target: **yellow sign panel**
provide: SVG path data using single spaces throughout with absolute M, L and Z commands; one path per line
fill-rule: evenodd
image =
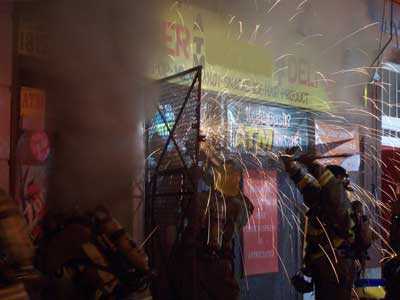
M 18 39 L 18 54 L 42 59 L 46 57 L 47 53 L 48 38 L 48 34 L 42 30 L 40 30 L 39 26 L 31 22 L 26 22 L 21 20 L 19 24 Z
M 45 92 L 42 90 L 33 88 L 25 87 L 21 87 L 21 106 L 20 113 L 22 117 L 34 116 L 39 117 L 44 116 L 45 112 L 45 98 L 46 100 Z
M 249 126 L 240 126 L 236 132 L 236 136 L 235 147 L 243 150 L 257 154 L 263 154 L 268 151 L 271 151 L 273 146 L 274 130 L 271 128 L 260 128 Z
M 162 30 L 165 50 L 164 56 L 159 58 L 152 72 L 154 77 L 160 78 L 177 73 L 197 65 L 204 65 L 202 89 L 221 93 L 226 93 L 242 97 L 246 97 L 262 101 L 266 101 L 320 111 L 325 111 L 329 110 L 326 93 L 324 89 L 312 85 L 284 83 L 280 80 L 272 78 L 273 70 L 272 56 L 267 49 L 240 39 L 240 32 L 233 31 L 230 25 L 229 20 L 215 13 L 194 7 L 174 5 L 168 12 L 162 22 Z

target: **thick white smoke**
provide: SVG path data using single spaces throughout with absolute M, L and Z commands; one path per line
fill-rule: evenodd
M 93 208 L 95 205 L 103 203 L 109 206 L 117 218 L 126 226 L 131 225 L 133 208 L 132 199 L 132 178 L 140 172 L 144 161 L 142 137 L 140 127 L 151 106 L 157 99 L 156 92 L 148 88 L 146 79 L 147 69 L 151 63 L 153 56 L 161 47 L 159 43 L 159 13 L 162 6 L 156 1 L 58 0 L 45 2 L 39 14 L 45 20 L 49 33 L 49 60 L 46 70 L 48 76 L 48 122 L 50 130 L 55 134 L 55 158 L 53 168 L 49 205 L 56 211 L 72 209 L 76 207 L 82 210 Z

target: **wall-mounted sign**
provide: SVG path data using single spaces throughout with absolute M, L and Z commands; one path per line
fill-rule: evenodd
M 285 84 L 306 86 L 310 87 L 317 88 L 321 85 L 321 77 L 318 73 L 313 70 L 311 65 L 308 61 L 303 58 L 298 57 L 293 55 L 290 55 L 282 59 L 279 60 L 276 66 L 276 69 L 282 70 L 276 74 L 277 79 L 280 84 Z
M 243 230 L 244 248 L 244 266 L 246 275 L 253 275 L 278 272 L 277 245 L 278 236 L 277 235 L 277 179 L 276 172 L 262 173 L 264 172 L 251 171 L 244 179 L 244 193 L 252 202 L 255 207 L 254 212 L 248 223 Z
M 50 152 L 50 142 L 48 137 L 46 133 L 44 132 L 36 132 L 31 135 L 29 146 L 30 145 L 31 152 L 34 159 L 40 162 L 44 162 L 48 157 Z
M 38 115 L 40 116 L 44 115 L 45 110 L 46 98 L 45 91 L 39 89 L 27 87 L 21 87 L 21 107 L 20 114 L 22 117 L 29 116 L 34 116 Z
M 34 241 L 38 240 L 42 233 L 42 226 L 41 222 L 45 216 L 47 210 L 47 206 L 48 174 L 47 166 L 19 165 L 18 171 L 18 175 L 16 183 L 17 189 L 17 199 L 27 223 L 29 232 Z
M 19 21 L 18 44 L 18 54 L 42 59 L 46 57 L 48 52 L 48 34 L 42 30 L 41 30 L 39 26 L 33 22 Z
M 27 222 L 31 236 L 35 240 L 40 237 L 42 230 L 42 226 L 41 222 L 46 214 L 47 208 L 46 199 L 47 201 L 48 180 L 50 161 L 49 157 L 50 153 L 50 142 L 47 133 L 42 131 L 25 131 L 18 141 L 17 149 L 16 172 L 16 199 L 22 210 Z
M 352 128 L 333 124 L 329 124 L 319 120 L 315 120 L 315 143 L 318 150 L 319 154 L 324 156 L 346 154 L 354 154 L 349 157 L 324 159 L 320 160 L 323 164 L 333 164 L 340 165 L 348 171 L 357 171 L 359 170 L 361 158 L 359 153 L 360 149 L 359 133 L 358 128 Z
M 26 131 L 19 139 L 17 152 L 18 160 L 25 164 L 30 165 L 34 165 L 43 164 L 47 159 L 50 153 L 50 141 L 48 136 L 46 132 L 40 131 Z
M 154 116 L 149 125 L 149 137 L 151 138 L 156 134 L 161 137 L 166 139 L 169 135 L 168 127 L 171 131 L 175 122 L 175 117 L 172 105 L 167 103 L 168 104 L 160 105 L 160 111 L 162 112 L 163 116 L 163 117 L 161 116 L 159 112 L 156 112 L 155 116 Z M 165 119 L 165 123 L 163 118 L 164 116 Z
M 203 65 L 204 69 L 202 80 L 202 89 L 220 93 L 220 92 L 269 102 L 277 103 L 309 109 L 323 111 L 329 111 L 328 98 L 324 88 L 319 87 L 308 64 L 302 60 L 291 63 L 289 78 L 286 82 L 282 82 L 282 78 L 271 78 L 274 70 L 272 55 L 269 50 L 255 43 L 250 43 L 246 40 L 240 38 L 240 31 L 237 22 L 232 22 L 228 16 L 223 16 L 197 7 L 177 4 L 170 8 L 162 21 L 162 31 L 164 39 L 164 46 L 165 52 L 155 64 L 152 73 L 155 78 L 160 78 L 177 73 L 197 65 Z
M 28 87 L 22 87 L 20 91 L 20 107 L 21 125 L 22 129 L 31 130 L 44 130 L 45 122 L 46 100 L 46 95 L 45 91 L 40 89 Z
M 268 155 L 268 151 L 275 151 L 290 148 L 295 146 L 299 146 L 304 150 L 308 144 L 308 127 L 307 114 L 298 110 L 274 107 L 257 103 L 247 102 L 232 102 L 228 104 L 228 117 L 229 141 L 230 147 L 243 152 L 248 152 L 259 155 Z

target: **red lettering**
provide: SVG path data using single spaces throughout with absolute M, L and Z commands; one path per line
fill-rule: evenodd
M 298 65 L 298 75 L 299 83 L 304 85 L 308 85 L 309 81 L 309 79 L 307 79 L 307 74 L 309 77 L 309 68 L 307 63 L 302 59 L 300 59 Z
M 184 55 L 186 59 L 189 59 L 189 48 L 188 50 L 190 43 L 190 32 L 187 27 L 181 26 L 176 26 L 176 56 L 180 56 L 180 50 L 182 49 Z
M 168 56 L 169 55 L 176 56 L 175 50 L 171 48 L 170 47 L 170 43 L 173 42 L 173 38 L 170 34 L 175 25 L 171 22 L 167 21 L 163 21 L 165 22 L 162 22 L 163 31 L 163 35 L 166 48 Z

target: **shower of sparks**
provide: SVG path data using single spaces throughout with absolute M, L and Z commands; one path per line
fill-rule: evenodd
M 284 262 L 283 261 L 280 255 L 278 250 L 277 250 L 274 245 L 273 248 L 280 262 L 282 267 L 283 267 L 284 272 L 289 283 L 290 281 L 291 283 L 291 280 L 288 272 Z
M 270 26 L 270 27 L 266 29 L 263 33 L 263 36 L 265 36 L 272 31 L 272 26 Z
M 267 12 L 266 14 L 269 14 L 281 1 L 282 0 L 277 0 L 271 7 Z
M 275 59 L 274 62 L 277 62 L 289 56 L 293 56 L 295 55 L 291 53 L 287 53 L 285 54 L 280 56 Z
M 242 36 L 243 32 L 243 23 L 242 21 L 238 21 L 239 25 L 239 34 L 237 38 L 237 40 L 240 40 Z
M 184 26 L 185 24 L 184 18 L 182 14 L 179 10 L 176 10 L 176 11 L 178 15 L 180 20 L 180 24 Z
M 325 249 L 320 244 L 319 246 L 320 248 L 323 252 L 325 256 L 328 260 L 332 268 L 333 273 L 334 272 L 337 282 L 338 284 L 339 282 L 339 278 L 335 267 L 333 262 L 332 261 L 330 257 L 327 253 Z
M 379 22 L 373 22 L 375 23 L 371 23 L 362 27 L 340 39 L 332 45 L 327 48 L 321 52 L 320 56 L 322 56 L 328 52 L 330 50 L 336 47 L 341 44 L 348 39 L 353 37 L 359 33 L 370 28 L 379 24 Z
M 230 135 L 238 134 L 238 132 L 228 132 L 224 109 L 226 109 L 225 100 L 228 96 L 231 102 L 239 107 L 248 100 L 249 92 L 245 92 L 240 96 L 232 96 L 227 89 L 219 91 L 217 96 L 212 101 L 218 108 L 214 110 L 208 110 L 202 113 L 201 130 L 206 137 L 206 142 L 209 152 L 216 153 L 221 152 L 234 152 L 234 160 L 240 165 L 245 176 L 251 176 L 247 160 L 251 160 L 252 166 L 259 170 L 264 168 L 263 162 L 266 158 L 278 164 L 279 160 L 279 153 L 270 149 L 260 149 L 254 136 L 246 136 L 246 142 L 255 144 L 257 149 L 255 154 L 251 151 L 239 152 L 234 146 L 226 142 Z M 394 201 L 394 195 L 396 191 L 392 188 L 391 193 L 378 187 L 378 192 L 382 195 L 380 199 L 356 183 L 351 183 L 354 190 L 353 198 L 361 201 L 370 218 L 370 226 L 377 241 L 374 245 L 382 254 L 381 261 L 393 258 L 396 254 L 390 246 L 388 239 L 389 233 L 387 229 L 390 224 L 389 220 L 385 219 L 385 214 L 390 214 L 391 210 L 390 204 L 384 202 L 381 198 L 385 197 Z M 370 84 L 386 93 L 391 89 L 391 85 L 383 80 L 371 81 L 371 73 L 380 71 L 382 67 L 359 66 L 353 68 L 327 71 L 320 67 L 325 73 L 315 71 L 313 64 L 312 77 L 308 82 L 312 84 L 319 83 L 327 89 L 340 83 L 341 90 L 365 86 Z M 278 190 L 274 191 L 277 196 L 276 204 L 281 222 L 290 230 L 289 240 L 294 239 L 295 235 L 304 236 L 306 232 L 302 222 L 306 217 L 306 205 L 296 201 L 298 192 L 294 186 L 288 183 L 290 178 L 286 178 L 288 188 L 285 192 Z M 338 115 L 336 111 L 346 111 L 346 116 L 373 119 L 381 123 L 383 112 L 377 100 L 363 94 L 362 99 L 373 111 L 354 104 L 354 100 L 342 99 L 332 99 L 331 103 L 332 111 L 325 112 L 326 116 L 335 121 L 345 134 L 351 135 L 347 128 L 351 122 L 345 117 Z M 222 197 L 221 203 L 214 198 L 211 187 L 207 194 L 203 217 L 208 224 L 207 243 L 211 242 L 211 223 L 210 210 L 215 208 L 217 212 L 218 234 L 217 238 L 218 244 L 222 242 L 220 223 L 222 217 L 226 218 L 228 200 Z M 306 36 L 287 49 L 281 49 L 283 54 L 273 60 L 278 67 L 274 68 L 272 78 L 276 77 L 278 73 L 288 70 L 289 66 L 281 66 L 287 57 L 297 57 L 297 51 L 308 49 L 295 46 L 309 46 L 308 42 L 314 38 L 326 38 L 325 34 L 317 33 Z M 267 28 L 265 24 L 256 24 L 248 42 L 253 43 L 265 41 L 264 48 L 272 44 L 272 26 Z M 373 144 L 363 154 L 362 161 L 368 168 L 375 166 L 385 167 L 385 163 L 377 155 L 379 149 Z M 339 283 L 339 277 L 335 268 L 337 260 L 333 244 L 323 223 L 318 219 L 328 241 L 330 249 L 320 246 L 321 250 L 328 259 L 336 278 Z M 378 21 L 364 26 L 339 39 L 319 53 L 320 57 L 362 32 L 376 26 Z M 354 122 L 352 126 L 360 128 L 366 138 L 379 144 L 382 134 L 382 130 Z M 244 34 L 244 28 L 246 24 L 234 15 L 229 15 L 228 25 L 239 23 L 239 33 L 236 40 L 241 39 Z M 289 282 L 290 277 L 286 266 L 273 240 L 272 247 Z M 288 23 L 295 21 L 296 17 L 305 12 L 304 7 L 308 0 L 304 0 L 298 4 L 295 14 L 288 19 Z M 245 213 L 250 222 L 246 225 L 260 233 L 259 226 L 247 210 L 247 205 L 242 205 L 246 209 Z M 365 76 L 364 82 L 340 81 L 348 75 Z M 257 196 L 254 200 L 256 204 L 266 197 L 261 190 L 252 192 Z M 237 81 L 237 87 L 246 90 L 248 79 L 242 78 L 241 82 Z M 281 0 L 275 0 L 265 14 L 269 14 L 280 4 Z M 163 149 L 155 149 L 147 156 L 146 160 L 156 157 Z M 369 53 L 360 48 L 354 48 L 370 61 Z M 309 119 L 319 117 L 319 112 L 308 111 Z M 214 183 L 217 176 L 216 172 L 213 167 L 211 170 Z M 306 130 L 316 130 L 312 125 L 304 125 Z M 397 71 L 393 65 L 386 65 L 386 69 Z M 264 177 L 268 186 L 268 173 L 264 170 Z M 177 11 L 180 22 L 184 22 L 183 16 Z M 387 109 L 400 108 L 396 105 L 388 105 Z M 246 266 L 244 264 L 245 279 L 248 287 Z M 254 24 L 246 26 L 249 34 Z M 227 158 L 221 153 L 220 158 L 223 163 Z M 334 262 L 330 257 L 327 252 L 333 252 Z M 400 156 L 393 162 L 400 165 Z M 285 172 L 280 164 L 277 168 L 281 172 Z M 229 126 L 236 125 L 237 120 L 233 120 Z M 203 94 L 202 100 L 212 96 Z M 227 70 L 224 79 L 230 75 Z M 223 151 L 216 150 L 223 145 Z M 263 120 L 254 120 L 261 124 Z M 400 173 L 400 167 L 394 166 Z M 274 233 L 272 239 L 278 239 Z M 175 2 L 172 7 L 176 6 L 178 2 Z M 243 265 L 246 259 L 242 259 Z
M 301 11 L 297 11 L 292 17 L 290 17 L 288 21 L 291 22 L 293 22 L 295 18 L 299 15 L 305 11 L 303 10 L 299 10 Z
M 304 236 L 304 232 L 301 224 L 302 224 L 298 214 L 304 215 L 304 208 L 298 207 L 294 211 L 289 205 L 295 197 L 292 187 L 290 187 L 290 191 L 291 195 L 279 192 L 277 206 L 281 214 L 282 222 L 287 225 L 293 230 Z M 354 184 L 355 190 L 355 198 L 363 202 L 368 209 L 371 205 L 381 207 L 381 209 L 389 209 L 385 204 L 379 201 L 358 185 Z M 222 141 L 226 139 L 227 134 L 222 127 L 217 129 L 211 125 L 218 119 L 222 117 L 220 114 L 207 116 L 207 122 L 211 127 L 204 126 L 203 131 L 213 136 L 213 140 Z M 392 257 L 394 252 L 390 247 L 385 237 L 387 233 L 381 234 L 378 231 L 385 232 L 385 228 L 381 225 L 379 220 L 371 223 L 374 233 L 383 244 L 390 250 L 382 249 L 382 252 L 385 251 L 384 259 Z M 280 254 L 277 249 L 273 246 L 278 259 L 287 278 L 289 279 L 289 274 Z M 334 263 L 324 248 L 322 250 L 329 261 L 336 278 L 338 279 L 338 275 L 334 265 L 337 260 L 334 254 Z M 259 169 L 262 168 L 262 162 L 255 154 L 249 153 Z M 240 154 L 236 158 L 242 166 L 245 173 L 249 172 Z M 331 240 L 323 224 L 322 224 L 324 232 L 328 239 L 331 252 L 335 254 Z M 267 156 L 272 158 L 277 161 L 279 159 L 276 153 L 270 151 L 266 151 Z M 247 226 L 255 227 L 259 231 L 257 224 L 250 218 L 250 223 Z M 235 100 L 239 106 L 245 100 L 238 96 Z M 360 113 L 374 117 L 374 115 L 360 109 Z M 331 81 L 319 72 L 320 77 L 325 81 Z M 331 115 L 337 119 L 339 124 L 342 117 L 335 115 Z M 370 157 L 378 163 L 383 164 L 375 157 Z M 373 210 L 369 210 L 371 216 L 376 214 Z M 357 109 L 353 108 L 352 112 L 357 114 Z M 346 101 L 341 101 L 347 105 L 352 104 Z M 280 60 L 287 56 L 287 54 L 278 58 Z M 342 129 L 349 134 L 347 128 Z M 248 211 L 246 211 L 246 216 L 250 217 Z M 346 71 L 338 72 L 338 74 L 347 72 Z M 337 105 L 343 105 L 338 101 Z M 261 193 L 259 199 L 263 197 Z M 210 201 L 211 197 L 209 197 L 208 202 Z M 378 132 L 375 133 L 377 137 Z M 356 72 L 358 70 L 352 70 Z
M 335 82 L 334 81 L 327 78 L 322 72 L 316 71 L 315 73 L 321 77 L 323 82 L 325 82 L 325 85 L 328 86 L 328 82 L 333 82 L 331 81 Z
M 272 44 L 272 41 L 267 41 L 264 43 L 264 47 L 267 47 Z
M 353 293 L 356 297 L 356 299 L 360 300 L 360 298 L 355 288 L 352 288 L 352 291 Z
M 324 35 L 320 33 L 315 33 L 317 34 L 314 34 L 307 36 L 299 41 L 295 43 L 297 44 L 301 44 L 302 46 L 306 45 L 304 43 L 309 40 L 316 37 L 323 37 Z
M 139 249 L 142 249 L 145 245 L 151 238 L 154 234 L 159 228 L 159 225 L 157 225 L 144 240 L 139 246 Z
M 288 69 L 288 66 L 283 66 L 285 67 L 282 67 L 278 69 L 272 73 L 272 78 L 275 78 L 276 74 L 277 74 Z
M 333 246 L 331 239 L 328 234 L 323 223 L 322 223 L 318 217 L 317 216 L 317 220 L 324 232 L 326 236 L 330 246 L 332 252 L 335 260 L 335 264 L 336 263 L 338 262 L 334 247 Z
M 163 149 L 159 148 L 155 150 L 148 155 L 145 159 L 146 160 L 147 160 L 153 157 L 153 155 L 155 155 L 157 153 L 161 152 L 162 150 Z
M 367 85 L 368 84 L 370 83 L 368 82 L 363 82 L 361 83 L 356 83 L 348 85 L 345 85 L 341 88 L 345 89 L 349 89 L 351 88 L 358 87 L 362 86 L 363 87 Z
M 368 68 L 362 67 L 359 68 L 345 69 L 331 73 L 331 75 L 335 75 L 349 73 L 358 73 L 362 75 L 364 75 L 370 77 L 370 75 L 367 69 Z M 368 81 L 367 83 L 369 83 Z
M 302 9 L 304 5 L 308 0 L 306 0 L 302 1 L 297 7 L 296 10 L 298 10 Z
M 249 291 L 249 286 L 247 272 L 246 261 L 243 256 L 244 251 L 243 251 L 241 243 L 237 243 L 239 244 L 239 252 L 240 254 L 243 267 L 243 271 L 245 280 L 246 286 L 247 291 Z
M 361 53 L 366 57 L 368 61 L 372 61 L 372 60 L 369 54 L 364 50 L 360 48 L 355 48 L 355 50 L 359 51 Z
M 254 5 L 257 12 L 259 9 L 259 8 L 257 0 L 254 0 Z
M 257 35 L 259 28 L 260 30 L 261 25 L 259 24 L 257 25 L 256 25 L 254 30 L 252 34 L 251 33 L 250 42 L 256 43 L 255 42 L 257 39 Z
M 179 1 L 175 1 L 169 8 L 170 11 L 174 10 L 176 6 L 177 7 L 179 5 Z

